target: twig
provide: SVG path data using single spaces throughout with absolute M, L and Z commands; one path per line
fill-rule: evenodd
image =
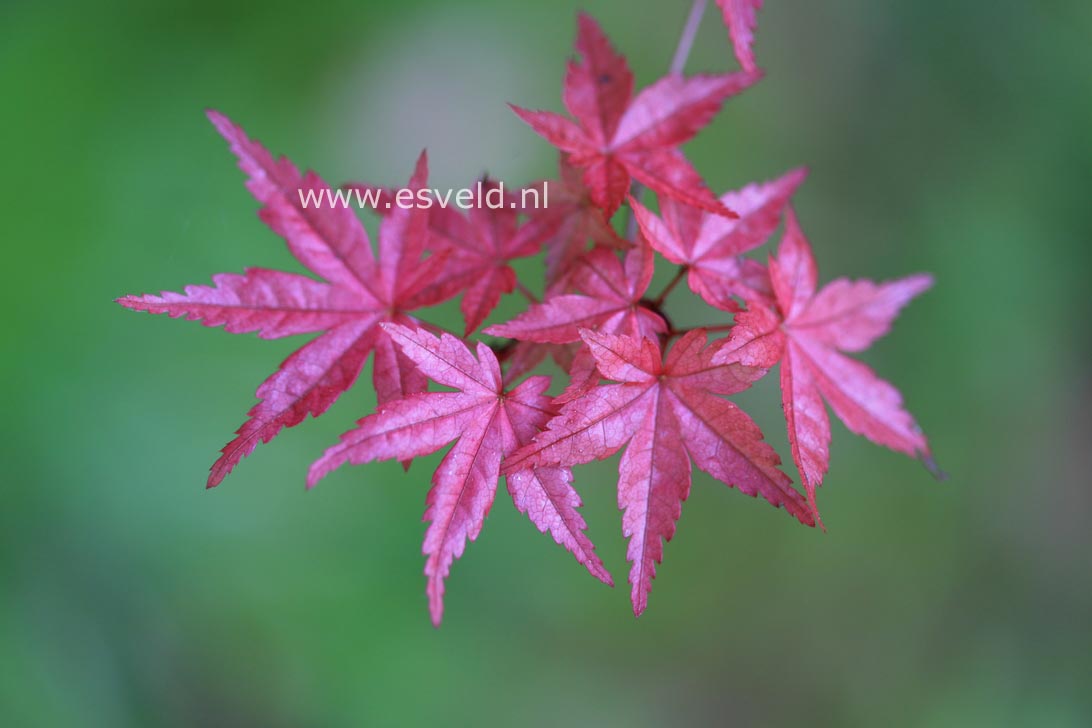
M 539 303 L 539 298 L 520 281 L 516 280 L 516 289 L 527 298 L 531 304 Z
M 701 329 L 708 333 L 727 332 L 733 328 L 733 324 L 723 324 L 725 325 L 707 326 L 696 326 L 687 328 L 677 329 L 672 328 L 667 331 L 665 335 L 668 339 L 682 336 L 693 331 Z
M 667 297 L 671 292 L 681 281 L 687 273 L 688 267 L 684 265 L 678 268 L 676 274 L 657 297 L 651 301 L 652 307 L 659 309 L 664 303 Z
M 627 211 L 627 216 L 625 234 L 625 239 L 631 241 L 635 239 L 637 231 L 638 221 L 631 205 Z M 645 188 L 640 182 L 632 181 L 630 193 L 635 201 L 640 202 L 644 192 Z
M 674 75 L 682 73 L 687 61 L 701 23 L 706 6 L 708 0 L 694 0 L 688 17 L 674 55 L 670 68 L 670 73 Z

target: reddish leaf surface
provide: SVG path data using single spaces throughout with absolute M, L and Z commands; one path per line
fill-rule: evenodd
M 448 190 L 441 198 L 432 198 L 429 207 L 431 213 L 427 247 L 445 267 L 441 274 L 419 286 L 412 302 L 417 306 L 428 306 L 463 293 L 462 306 L 467 336 L 476 329 L 495 307 L 503 295 L 512 292 L 516 286 L 516 272 L 507 264 L 512 260 L 537 254 L 544 242 L 559 234 L 571 213 L 565 191 L 554 185 L 546 198 L 545 183 L 537 183 L 539 208 L 525 206 L 524 195 L 505 191 L 497 180 L 483 179 L 466 189 L 472 193 L 466 200 L 456 203 Z M 361 192 L 360 198 L 381 215 L 388 216 L 399 207 L 396 190 L 369 183 L 353 182 L 342 185 L 346 189 Z M 532 218 L 521 225 L 520 214 L 528 214 Z M 533 197 L 528 195 L 527 206 Z M 467 208 L 465 213 L 456 208 Z
M 635 245 L 621 261 L 615 251 L 597 247 L 581 258 L 574 266 L 571 277 L 572 286 L 583 293 L 554 295 L 541 303 L 531 305 L 528 310 L 511 321 L 489 327 L 484 332 L 492 335 L 532 342 L 561 344 L 580 341 L 580 329 L 589 328 L 608 333 L 622 333 L 636 336 L 653 335 L 666 331 L 666 325 L 660 315 L 640 304 L 652 278 L 654 261 L 651 251 L 646 244 Z
M 467 335 L 478 328 L 496 306 L 502 295 L 513 292 L 516 285 L 516 274 L 509 264 L 514 259 L 536 255 L 547 232 L 536 225 L 520 225 L 518 203 L 511 199 L 503 200 L 499 207 L 491 208 L 487 202 L 492 191 L 499 191 L 500 185 L 496 181 L 484 180 L 481 187 L 483 200 L 475 193 L 465 215 L 450 206 L 432 208 L 432 246 L 447 258 L 445 269 L 435 282 L 421 288 L 421 299 L 442 300 L 459 291 L 464 291 L 461 306 Z
M 757 21 L 756 14 L 762 8 L 763 0 L 717 0 L 725 23 L 728 28 L 731 42 L 737 59 L 745 71 L 757 71 L 752 48 Z
M 913 456 L 929 456 L 929 445 L 920 427 L 904 408 L 901 395 L 894 386 L 879 378 L 869 367 L 838 352 L 858 352 L 889 331 L 892 322 L 907 303 L 933 284 L 930 275 L 918 275 L 880 284 L 869 281 L 835 280 L 817 292 L 817 270 L 811 249 L 791 209 L 787 214 L 785 235 L 776 257 L 770 260 L 770 274 L 781 318 L 780 327 L 766 325 L 769 346 L 783 346 L 781 381 L 783 403 L 793 457 L 799 469 L 813 511 L 818 518 L 815 495 L 829 466 L 830 423 L 823 403 L 824 399 L 850 430 L 886 447 Z
M 748 329 L 706 347 L 705 331 L 688 332 L 663 358 L 658 345 L 649 339 L 582 331 L 602 376 L 617 383 L 598 386 L 564 405 L 547 429 L 507 460 L 506 471 L 545 466 L 566 467 L 608 457 L 626 447 L 619 466 L 618 503 L 623 512 L 623 534 L 630 540 L 626 556 L 632 565 L 629 577 L 634 612 L 638 615 L 645 609 L 656 565 L 662 561 L 664 541 L 670 540 L 690 488 L 692 463 L 717 479 L 752 496 L 761 495 L 773 505 L 783 506 L 804 524 L 815 524 L 804 499 L 780 470 L 778 454 L 763 441 L 761 431 L 743 411 L 720 396 L 740 392 L 765 373 L 763 347 L 756 348 Z
M 552 112 L 527 110 L 513 105 L 515 112 L 538 133 L 567 155 L 570 162 L 584 170 L 583 181 L 594 203 L 610 217 L 623 202 L 633 178 L 661 194 L 728 217 L 734 214 L 718 201 L 677 147 L 691 138 L 714 117 L 725 99 L 744 90 L 761 77 L 756 71 L 723 75 L 667 76 L 633 96 L 633 76 L 624 57 L 615 51 L 595 21 L 585 14 L 579 16 L 576 49 L 582 59 L 570 61 L 565 79 L 563 96 L 566 107 L 576 121 Z
M 214 275 L 212 286 L 188 286 L 183 293 L 123 297 L 117 301 L 126 308 L 193 320 L 234 333 L 258 332 L 262 339 L 309 333 L 322 334 L 292 354 L 257 390 L 259 401 L 211 469 L 208 486 L 216 486 L 260 442 L 268 442 L 283 429 L 324 412 L 355 381 L 370 352 L 375 352 L 373 381 L 380 403 L 426 389 L 427 381 L 378 326 L 381 322 L 414 323 L 407 313 L 419 305 L 417 290 L 430 284 L 441 273 L 440 258 L 423 258 L 428 222 L 427 210 L 397 210 L 383 220 L 379 234 L 379 258 L 375 257 L 366 232 L 352 209 L 328 205 L 304 207 L 299 192 L 330 189 L 314 171 L 301 174 L 287 158 L 276 158 L 223 115 L 210 110 L 209 119 L 229 143 L 247 177 L 247 188 L 262 205 L 258 216 L 285 241 L 297 259 L 327 282 L 291 273 L 253 268 L 242 274 Z M 422 153 L 409 186 L 416 190 L 427 182 L 427 158 Z
M 718 0 L 742 72 L 716 75 L 682 76 L 705 6 L 693 5 L 667 76 L 635 93 L 634 74 L 592 18 L 579 15 L 575 58 L 568 63 L 562 92 L 566 114 L 511 108 L 560 151 L 560 176 L 506 195 L 486 177 L 465 192 L 427 190 L 428 162 L 423 152 L 406 189 L 354 183 L 334 194 L 321 177 L 274 156 L 217 111 L 208 115 L 237 158 L 262 218 L 313 276 L 259 268 L 213 275 L 212 284 L 118 300 L 124 307 L 270 338 L 314 334 L 257 389 L 258 402 L 212 468 L 207 485 L 215 486 L 258 445 L 308 417 L 322 415 L 356 380 L 370 355 L 378 407 L 310 467 L 308 488 L 343 463 L 411 459 L 446 449 L 426 498 L 425 571 L 431 620 L 441 622 L 446 581 L 453 563 L 480 533 L 503 474 L 514 505 L 598 579 L 613 583 L 587 536 L 571 467 L 621 452 L 617 490 L 635 615 L 643 613 L 666 542 L 673 537 L 695 466 L 724 483 L 783 508 L 805 525 L 820 523 L 815 494 L 829 466 L 829 404 L 852 431 L 932 464 L 927 442 L 896 389 L 846 354 L 862 350 L 887 332 L 902 306 L 932 284 L 924 274 L 882 284 L 839 279 L 818 291 L 815 261 L 789 205 L 806 172 L 801 169 L 715 197 L 680 148 L 711 122 L 726 100 L 761 79 L 752 48 L 760 0 Z M 778 363 L 789 441 L 806 493 L 797 492 L 756 424 L 726 397 L 744 390 Z M 666 298 L 683 279 L 706 303 L 734 315 L 727 337 L 710 343 L 702 329 L 678 328 L 667 319 Z M 503 340 L 471 350 L 469 336 L 487 320 L 503 296 L 517 289 L 531 301 L 525 313 L 485 329 Z M 415 318 L 417 311 L 460 295 L 464 339 Z M 511 262 L 545 251 L 546 273 L 542 301 L 517 277 Z M 546 376 L 527 376 L 549 355 L 568 375 L 562 395 L 551 399 Z M 785 237 L 768 267 L 744 256 L 771 236 L 786 215 Z M 660 295 L 646 298 L 658 252 L 679 269 Z M 610 219 L 629 195 L 639 233 L 616 234 Z M 372 205 L 381 218 L 375 251 L 352 203 Z M 658 194 L 658 215 L 633 200 L 642 184 Z M 427 391 L 431 379 L 447 391 Z
M 541 304 L 535 304 L 514 320 L 488 328 L 486 333 L 538 344 L 562 344 L 581 341 L 579 332 L 584 328 L 592 328 L 603 333 L 622 334 L 640 337 L 653 337 L 666 331 L 668 326 L 662 317 L 642 302 L 653 274 L 654 257 L 650 248 L 641 241 L 620 260 L 614 251 L 601 248 L 594 249 L 577 261 L 571 272 L 570 283 L 582 293 L 554 295 Z M 599 378 L 593 357 L 587 347 L 580 344 L 569 362 L 563 362 L 571 380 L 557 402 L 566 402 L 595 385 Z
M 756 261 L 741 257 L 742 254 L 763 244 L 780 224 L 782 214 L 790 199 L 806 176 L 806 169 L 793 170 L 774 181 L 748 185 L 742 189 L 727 192 L 719 198 L 723 204 L 739 214 L 739 219 L 730 219 L 666 198 L 660 200 L 662 217 L 655 215 L 635 200 L 630 201 L 642 232 L 652 246 L 672 263 L 687 267 L 689 287 L 711 305 L 731 312 L 739 309 L 733 297 L 772 303 L 772 293 L 766 268 Z
M 308 477 L 309 488 L 339 465 L 389 459 L 408 459 L 430 454 L 454 442 L 433 476 L 433 486 L 428 495 L 424 520 L 430 523 L 423 546 L 426 562 L 427 590 L 433 622 L 438 625 L 442 617 L 444 584 L 453 561 L 461 556 L 468 540 L 475 540 L 493 503 L 503 459 L 518 447 L 529 442 L 553 413 L 546 391 L 548 377 L 531 377 L 510 391 L 504 391 L 499 364 L 491 349 L 479 342 L 476 359 L 463 342 L 445 333 L 440 339 L 424 331 L 386 323 L 382 327 L 428 378 L 458 391 L 419 393 L 380 408 L 377 413 L 365 418 L 313 464 Z M 572 474 L 560 466 L 528 467 L 508 470 L 508 488 L 518 510 L 526 514 L 536 526 L 569 550 L 592 574 L 609 585 L 613 583 L 584 532 L 586 525 L 577 511 L 581 501 L 571 485 Z
M 537 191 L 548 205 L 523 210 L 531 217 L 528 225 L 539 226 L 546 251 L 546 287 L 548 292 L 562 291 L 568 286 L 569 276 L 575 265 L 588 250 L 589 240 L 596 246 L 623 250 L 629 246 L 612 228 L 602 210 L 594 204 L 584 183 L 581 171 L 568 163 L 563 154 L 559 161 L 560 174 L 558 179 L 539 182 L 529 186 Z

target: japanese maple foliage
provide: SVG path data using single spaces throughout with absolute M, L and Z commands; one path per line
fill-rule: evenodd
M 549 377 L 532 376 L 510 391 L 504 391 L 499 362 L 488 345 L 477 343 L 477 360 L 462 341 L 445 333 L 440 339 L 424 331 L 384 323 L 383 328 L 428 378 L 459 391 L 416 394 L 380 408 L 378 412 L 360 421 L 358 427 L 342 436 L 342 441 L 312 465 L 307 481 L 309 488 L 340 464 L 395 458 L 403 460 L 430 454 L 455 441 L 435 472 L 424 518 L 431 523 L 424 540 L 430 609 L 434 623 L 440 624 L 445 580 L 453 560 L 462 554 L 467 540 L 475 540 L 492 505 L 503 459 L 519 446 L 527 443 L 554 414 L 550 398 L 545 393 Z M 508 479 L 508 488 L 519 510 L 527 514 L 540 530 L 547 530 L 598 578 L 611 585 L 612 581 L 583 531 L 586 526 L 576 510 L 581 501 L 571 485 L 571 473 L 558 467 L 516 469 Z
M 797 169 L 772 182 L 750 185 L 738 191 L 730 191 L 721 196 L 721 202 L 737 211 L 739 219 L 727 219 L 667 198 L 661 202 L 662 219 L 636 201 L 631 202 L 640 229 L 651 245 L 669 261 L 686 269 L 690 288 L 712 306 L 731 311 L 739 310 L 734 297 L 752 300 L 768 298 L 771 293 L 765 268 L 756 261 L 741 257 L 744 253 L 764 243 L 780 223 L 782 212 L 806 175 L 805 169 Z
M 284 238 L 294 256 L 327 283 L 292 273 L 250 268 L 242 275 L 224 274 L 214 277 L 212 286 L 188 286 L 184 293 L 124 297 L 118 302 L 131 309 L 202 321 L 207 326 L 223 326 L 231 333 L 257 332 L 264 338 L 323 332 L 288 358 L 257 390 L 259 401 L 211 469 L 208 486 L 216 486 L 260 442 L 268 442 L 284 428 L 299 424 L 308 414 L 319 416 L 352 386 L 368 356 L 374 351 L 373 384 L 380 404 L 424 389 L 428 380 L 394 347 L 380 322 L 414 323 L 407 312 L 437 303 L 458 290 L 437 288 L 434 282 L 446 273 L 441 258 L 423 259 L 428 235 L 428 211 L 417 209 L 396 209 L 380 226 L 378 259 L 373 252 L 365 229 L 352 209 L 333 207 L 303 207 L 298 192 L 330 189 L 313 171 L 302 175 L 287 158 L 277 159 L 223 115 L 210 110 L 209 118 L 231 147 L 248 179 L 247 188 L 262 205 L 259 216 L 272 230 Z M 422 153 L 408 188 L 417 190 L 427 182 L 427 157 Z
M 506 199 L 499 181 L 486 178 L 479 181 L 470 191 L 467 214 L 463 214 L 449 204 L 436 204 L 428 216 L 431 250 L 447 258 L 441 274 L 421 286 L 420 294 L 430 300 L 442 301 L 462 291 L 461 308 L 466 325 L 466 335 L 476 330 L 506 293 L 511 293 L 517 286 L 516 272 L 508 265 L 512 260 L 537 254 L 544 241 L 554 232 L 554 224 L 519 224 L 520 200 L 510 195 Z M 345 188 L 361 190 L 375 189 L 379 192 L 377 212 L 390 219 L 400 207 L 395 200 L 395 191 L 364 183 L 350 183 Z M 501 201 L 491 206 L 486 202 L 494 191 Z
M 696 0 L 668 74 L 638 92 L 628 63 L 589 15 L 577 18 L 576 53 L 565 74 L 562 100 L 570 116 L 512 108 L 561 155 L 557 178 L 529 183 L 544 208 L 483 178 L 465 210 L 438 199 L 426 204 L 393 204 L 406 189 L 415 203 L 428 197 L 428 162 L 422 153 L 404 189 L 350 182 L 348 191 L 377 193 L 368 199 L 379 217 L 376 249 L 355 210 L 337 200 L 321 177 L 274 156 L 218 111 L 208 115 L 237 158 L 263 220 L 313 276 L 259 268 L 215 275 L 211 284 L 117 300 L 129 309 L 184 318 L 263 338 L 314 335 L 257 388 L 258 403 L 212 467 L 207 486 L 215 486 L 258 445 L 311 415 L 320 416 L 355 382 L 370 357 L 376 406 L 309 468 L 308 488 L 341 465 L 422 458 L 449 447 L 436 468 L 426 497 L 424 551 L 429 610 L 439 625 L 450 567 L 480 534 L 502 478 L 515 506 L 598 580 L 613 586 L 580 513 L 580 465 L 620 454 L 617 487 L 634 614 L 644 612 L 656 572 L 689 494 L 694 466 L 719 482 L 781 508 L 806 526 L 821 523 L 815 493 L 829 469 L 830 426 L 827 403 L 852 432 L 932 464 L 929 444 L 895 388 L 846 353 L 860 352 L 888 331 L 900 310 L 933 282 L 924 274 L 882 284 L 838 279 L 819 289 L 816 264 L 791 205 L 807 173 L 802 168 L 716 196 L 679 148 L 712 121 L 724 102 L 762 78 L 752 48 L 759 0 L 717 0 L 742 72 L 682 74 L 706 2 Z M 754 420 L 730 400 L 778 365 L 789 446 L 804 489 L 798 492 Z M 683 325 L 666 314 L 665 303 L 683 280 L 718 322 L 704 328 Z M 458 333 L 448 331 L 426 310 L 457 298 L 462 315 Z M 520 280 L 512 262 L 541 255 L 545 262 L 541 287 Z M 497 320 L 498 303 L 510 293 L 526 298 L 526 310 L 507 320 Z M 754 255 L 784 222 L 783 239 L 774 257 Z M 658 264 L 674 268 L 657 294 L 649 291 Z M 533 372 L 548 358 L 562 375 L 553 379 Z M 627 221 L 614 214 L 628 200 Z M 656 192 L 656 206 L 641 197 Z M 504 204 L 487 204 L 495 192 Z
M 891 449 L 913 456 L 931 457 L 925 436 L 913 418 L 903 407 L 901 395 L 895 387 L 876 376 L 869 367 L 838 352 L 861 352 L 887 332 L 898 313 L 909 301 L 932 285 L 932 277 L 921 274 L 882 284 L 865 281 L 835 280 L 817 292 L 817 269 L 812 252 L 791 209 L 787 215 L 786 231 L 776 257 L 771 259 L 769 271 L 780 323 L 777 328 L 770 327 L 765 342 L 780 352 L 782 398 L 792 453 L 804 483 L 813 512 L 818 516 L 814 495 L 829 467 L 830 427 L 823 398 L 850 430 Z
M 544 180 L 528 187 L 542 192 L 543 200 L 548 193 L 550 202 L 548 207 L 530 208 L 526 211 L 531 218 L 530 223 L 542 235 L 545 254 L 547 290 L 565 290 L 568 282 L 567 275 L 572 271 L 588 248 L 589 241 L 597 246 L 624 250 L 629 245 L 611 226 L 603 210 L 596 206 L 583 182 L 583 174 L 561 155 L 559 162 L 559 176 L 557 180 Z
M 603 377 L 619 383 L 596 387 L 565 404 L 536 439 L 507 459 L 506 472 L 546 466 L 571 466 L 609 457 L 625 445 L 619 467 L 618 506 L 624 511 L 623 532 L 630 540 L 627 557 L 633 564 L 630 573 L 634 614 L 644 612 L 656 566 L 663 558 L 663 541 L 670 540 L 691 484 L 691 462 L 717 479 L 752 496 L 761 495 L 774 506 L 782 506 L 806 525 L 815 525 L 801 496 L 791 486 L 791 480 L 777 468 L 781 461 L 752 420 L 731 402 L 716 395 L 738 394 L 766 372 L 749 353 L 750 331 L 737 326 L 733 336 L 707 348 L 703 329 L 687 332 L 663 358 L 657 341 L 646 337 L 618 336 L 583 330 L 582 335 Z
M 757 72 L 694 76 L 669 75 L 633 96 L 634 77 L 624 57 L 616 53 L 598 24 L 586 14 L 579 17 L 576 48 L 583 60 L 570 61 L 564 83 L 563 101 L 575 121 L 548 111 L 534 111 L 512 106 L 518 115 L 549 142 L 568 155 L 568 162 L 585 170 L 583 180 L 595 204 L 604 210 L 608 218 L 618 209 L 629 190 L 632 177 L 657 192 L 730 217 L 735 214 L 716 199 L 678 148 L 710 122 L 726 98 L 741 92 L 761 78 Z
M 592 327 L 608 333 L 626 333 L 638 336 L 654 337 L 667 331 L 666 323 L 661 315 L 642 301 L 654 273 L 654 259 L 648 246 L 638 242 L 621 259 L 610 249 L 596 248 L 576 260 L 571 267 L 570 278 L 571 288 L 579 293 L 558 294 L 548 297 L 544 302 L 532 304 L 527 311 L 508 322 L 488 327 L 484 333 L 525 341 L 561 344 L 579 341 L 581 329 Z

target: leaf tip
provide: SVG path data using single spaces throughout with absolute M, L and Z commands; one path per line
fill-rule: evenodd
M 206 117 L 221 134 L 227 136 L 233 129 L 234 125 L 231 121 L 225 114 L 214 108 L 206 108 L 205 113 Z
M 923 465 L 937 482 L 944 482 L 950 479 L 949 473 L 942 469 L 930 452 L 918 452 L 918 458 Z
M 328 473 L 321 459 L 311 465 L 306 476 L 305 489 L 310 492 Z

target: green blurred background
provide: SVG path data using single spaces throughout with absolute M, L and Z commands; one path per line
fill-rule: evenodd
M 308 494 L 301 485 L 308 462 L 373 404 L 364 388 L 255 453 L 216 491 L 204 492 L 205 471 L 253 402 L 253 389 L 300 341 L 265 341 L 120 309 L 116 295 L 173 289 L 249 265 L 298 269 L 281 242 L 259 222 L 234 161 L 201 112 L 221 108 L 267 145 L 332 179 L 404 180 L 420 147 L 429 147 L 436 184 L 460 186 L 486 169 L 515 185 L 553 173 L 554 154 L 504 107 L 507 101 L 556 110 L 578 6 L 595 13 L 646 84 L 666 68 L 689 4 L 683 0 L 256 3 L 0 2 L 0 130 L 7 172 L 0 181 L 4 225 L 3 500 L 0 518 L 0 723 L 13 726 L 454 724 L 635 726 L 716 722 L 771 725 L 1062 726 L 1092 725 L 1092 495 L 1089 490 L 1089 261 L 1092 173 L 1092 5 L 1086 2 L 767 2 L 756 50 L 768 79 L 733 101 L 688 152 L 718 191 L 806 163 L 813 170 L 796 203 L 827 280 L 840 274 L 885 278 L 928 269 L 939 281 L 864 358 L 900 386 L 952 479 L 936 484 L 918 464 L 835 429 L 832 467 L 820 499 L 829 533 L 799 527 L 782 513 L 699 475 L 643 618 L 632 618 L 626 586 L 603 588 L 500 496 L 482 536 L 453 568 L 442 630 L 428 624 L 420 550 L 428 461 L 404 475 L 395 463 L 343 469 Z M 610 461 L 577 471 L 592 535 L 618 582 L 627 574 Z M 741 399 L 783 454 L 788 450 L 773 376 Z M 710 9 L 687 70 L 733 68 L 724 30 Z

